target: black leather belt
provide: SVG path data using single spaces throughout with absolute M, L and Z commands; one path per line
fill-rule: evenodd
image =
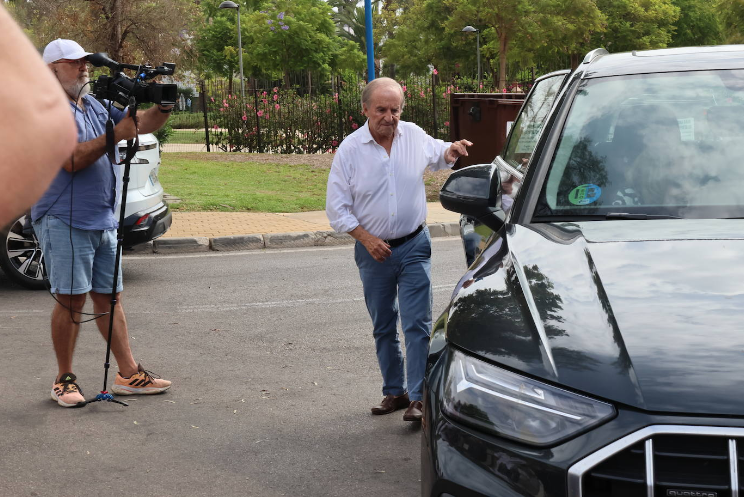
M 422 223 L 416 230 L 409 234 L 400 238 L 383 240 L 391 247 L 397 247 L 410 240 L 417 236 L 425 227 L 425 223 Z

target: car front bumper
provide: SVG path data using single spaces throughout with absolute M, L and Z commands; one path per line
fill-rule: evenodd
M 422 423 L 421 476 L 422 496 L 636 496 L 732 496 L 731 488 L 744 485 L 744 473 L 736 467 L 744 467 L 744 419 L 729 417 L 694 417 L 682 415 L 650 413 L 626 406 L 616 406 L 618 413 L 614 419 L 557 445 L 545 448 L 530 446 L 479 431 L 452 420 L 440 410 L 443 372 L 449 350 L 448 346 L 438 359 L 430 360 L 424 391 L 425 409 Z M 744 487 L 734 496 L 744 496 Z

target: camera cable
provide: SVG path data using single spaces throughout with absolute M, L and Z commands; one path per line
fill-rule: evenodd
M 101 317 L 109 314 L 109 312 L 95 313 L 90 313 L 76 310 L 69 305 L 62 302 L 51 290 L 51 283 L 47 278 L 45 284 L 45 288 L 52 298 L 61 306 L 69 312 L 71 322 L 77 325 L 96 320 Z M 73 201 L 74 197 L 74 182 L 76 174 L 74 162 L 74 152 L 70 155 L 71 171 L 71 177 L 68 186 L 69 188 L 70 210 L 68 223 L 71 253 L 71 282 L 70 295 L 72 295 L 72 290 L 74 287 L 74 265 L 75 255 L 72 234 Z M 63 188 L 58 196 L 45 212 L 39 218 L 39 219 L 46 215 L 59 200 L 67 188 Z M 82 86 L 77 95 L 76 102 L 79 100 L 82 93 L 86 86 L 90 85 L 90 81 Z M 81 316 L 88 316 L 93 317 L 86 320 L 78 321 L 73 314 L 77 314 Z M 77 114 L 80 110 L 77 104 L 75 105 L 74 118 L 76 119 Z M 46 272 L 42 261 L 42 274 L 43 276 Z M 89 119 L 84 111 L 83 116 L 83 120 Z M 85 129 L 85 136 L 87 139 L 87 126 Z

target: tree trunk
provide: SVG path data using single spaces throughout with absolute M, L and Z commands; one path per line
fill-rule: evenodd
M 579 54 L 571 54 L 570 56 L 570 60 L 571 70 L 573 70 L 577 68 L 579 64 L 580 58 L 583 57 Z
M 113 0 L 112 19 L 113 28 L 112 30 L 113 42 L 111 45 L 111 58 L 116 61 L 121 61 L 122 33 L 122 0 Z
M 503 90 L 506 86 L 506 65 L 507 59 L 508 41 L 508 37 L 504 34 L 499 36 L 499 73 L 498 88 Z

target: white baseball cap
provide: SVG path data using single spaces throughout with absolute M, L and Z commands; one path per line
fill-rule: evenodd
M 48 64 L 55 62 L 61 59 L 77 60 L 86 57 L 92 53 L 86 52 L 76 41 L 65 39 L 56 39 L 48 44 L 43 51 L 43 61 Z

